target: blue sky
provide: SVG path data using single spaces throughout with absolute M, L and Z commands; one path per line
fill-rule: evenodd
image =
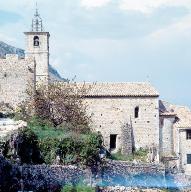
M 45 29 L 51 33 L 50 49 L 51 63 L 65 78 L 72 78 L 76 75 L 78 81 L 110 81 L 115 82 L 138 81 L 149 81 L 156 87 L 160 94 L 162 99 L 178 104 L 191 106 L 191 85 L 190 87 L 191 76 L 191 0 L 53 0 L 38 0 L 38 5 Z M 22 32 L 30 30 L 31 21 L 34 11 L 35 5 L 35 1 L 31 0 L 0 0 L 0 40 L 21 48 L 25 48 L 24 36 Z

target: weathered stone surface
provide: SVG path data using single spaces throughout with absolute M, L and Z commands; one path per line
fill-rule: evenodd
M 132 126 L 132 135 L 134 144 L 137 149 L 141 147 L 144 148 L 155 147 L 159 151 L 159 118 L 158 101 L 158 97 L 102 97 L 94 97 L 90 98 L 86 98 L 85 101 L 88 105 L 88 112 L 92 117 L 93 122 L 92 125 L 93 130 L 101 132 L 104 138 L 104 144 L 109 150 L 110 146 L 110 134 L 117 134 L 116 147 L 115 152 L 121 149 L 123 145 L 122 136 L 123 134 L 122 127 L 128 123 Z M 139 109 L 139 114 L 137 118 L 135 116 L 135 109 L 138 105 Z
M 26 90 L 28 87 L 28 85 L 34 83 L 35 77 L 35 65 L 34 58 L 32 57 L 28 57 L 24 59 L 20 59 L 17 55 L 7 55 L 7 57 L 5 58 L 0 58 L 0 102 L 9 103 L 10 105 L 15 107 L 17 104 L 21 102 L 27 97 Z

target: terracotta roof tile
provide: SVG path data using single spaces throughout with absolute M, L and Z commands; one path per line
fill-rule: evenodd
M 176 127 L 181 128 L 191 128 L 191 111 L 188 107 L 184 106 L 173 105 L 169 103 L 164 101 L 160 101 L 160 110 L 162 110 L 162 114 L 165 113 L 172 113 L 176 114 L 177 118 L 178 116 L 178 120 L 175 124 Z
M 141 82 L 134 83 L 130 82 L 126 82 L 122 83 L 96 83 L 94 84 L 86 83 L 86 86 L 91 86 L 91 88 L 88 92 L 86 96 L 89 97 L 108 97 L 106 96 L 113 97 L 123 97 L 127 96 L 134 97 L 143 97 L 150 96 L 155 97 L 159 96 L 159 94 L 155 88 L 149 83 Z

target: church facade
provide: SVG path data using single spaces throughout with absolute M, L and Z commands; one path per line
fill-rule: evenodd
M 155 88 L 148 82 L 125 82 L 123 83 L 97 83 L 92 88 L 85 96 L 84 100 L 88 105 L 87 113 L 92 116 L 92 122 L 91 126 L 94 131 L 101 133 L 104 139 L 104 144 L 107 149 L 114 153 L 120 151 L 125 154 L 129 154 L 134 150 L 145 148 L 149 149 L 151 154 L 150 162 L 168 161 L 169 166 L 176 167 L 180 170 L 185 170 L 189 175 L 191 172 L 191 112 L 188 108 L 172 105 L 159 100 L 159 94 Z M 0 102 L 8 103 L 15 106 L 26 97 L 25 91 L 29 83 L 35 88 L 37 83 L 48 84 L 55 80 L 49 69 L 49 41 L 50 33 L 43 30 L 42 21 L 37 10 L 32 23 L 32 28 L 30 32 L 25 32 L 26 42 L 26 54 L 25 58 L 20 58 L 16 55 L 7 55 L 6 58 L 0 58 Z

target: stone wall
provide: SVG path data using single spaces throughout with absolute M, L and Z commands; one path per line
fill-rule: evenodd
M 144 178 L 142 178 L 142 182 L 144 185 L 148 185 L 153 177 L 157 177 L 153 180 L 160 182 L 161 176 L 164 181 L 164 167 L 159 165 L 149 164 L 130 164 L 126 162 L 112 161 L 108 161 L 103 169 L 98 169 L 93 176 L 90 171 L 91 170 L 86 169 L 82 169 L 75 166 L 61 166 L 57 165 L 53 166 L 42 165 L 32 166 L 24 166 L 20 167 L 20 169 L 23 180 L 25 186 L 25 190 L 28 189 L 38 189 L 40 190 L 44 188 L 50 188 L 50 189 L 67 184 L 74 184 L 80 182 L 84 182 L 88 184 L 92 183 L 94 185 L 99 185 L 104 184 L 113 186 L 113 184 L 122 186 L 135 185 L 137 181 L 137 178 L 144 174 Z
M 160 156 L 168 156 L 166 157 L 172 156 L 172 155 L 174 151 L 174 139 L 173 137 L 174 133 L 173 128 L 174 130 L 174 125 L 175 117 L 167 116 L 169 117 L 160 117 Z
M 104 137 L 104 142 L 105 146 L 109 149 L 110 145 L 110 134 L 117 134 L 117 139 L 116 144 L 117 144 L 115 152 L 122 148 L 122 127 L 128 123 L 132 126 L 132 130 L 133 134 L 132 134 L 134 142 L 136 148 L 143 148 L 155 146 L 158 150 L 159 144 L 159 118 L 158 101 L 158 97 L 112 97 L 108 98 L 104 97 L 93 97 L 91 98 L 86 98 L 86 101 L 89 106 L 88 108 L 88 112 L 92 117 L 93 122 L 92 125 L 93 130 L 101 132 Z M 139 107 L 139 117 L 137 118 L 134 117 L 134 111 L 137 106 Z
M 181 157 L 180 159 L 181 169 L 182 167 L 185 171 L 187 175 L 188 174 L 191 175 L 191 164 L 187 164 L 187 154 L 191 154 L 191 140 L 186 138 L 187 137 L 186 134 L 186 129 L 182 129 L 180 130 L 179 131 L 179 148 L 180 152 L 179 150 L 180 156 Z
M 138 188 L 134 188 L 119 186 L 115 186 L 117 187 L 103 187 L 99 189 L 99 192 L 164 192 L 167 190 L 159 189 L 148 189 Z
M 161 190 L 155 189 L 153 188 L 164 188 L 167 186 L 173 186 L 171 181 L 167 177 L 165 180 L 164 168 L 162 165 L 148 164 L 130 164 L 126 162 L 112 161 L 107 162 L 105 168 L 98 171 L 97 177 L 92 178 L 89 170 L 84 170 L 75 166 L 60 166 L 54 165 L 50 166 L 46 165 L 23 165 L 25 166 L 12 165 L 1 156 L 0 157 L 0 170 L 2 174 L 0 176 L 0 191 L 10 191 L 8 190 L 1 190 L 7 187 L 12 189 L 11 183 L 6 182 L 2 182 L 2 179 L 6 177 L 7 180 L 16 182 L 17 190 L 12 190 L 17 192 L 20 188 L 19 187 L 23 186 L 23 190 L 45 191 L 58 191 L 63 185 L 68 184 L 73 184 L 84 181 L 89 184 L 93 181 L 93 184 L 98 186 L 103 187 L 101 191 L 107 192 L 111 191 L 115 192 L 116 191 L 122 192 L 129 191 L 138 191 L 138 188 L 151 188 L 156 192 Z M 190 185 L 185 182 L 185 178 L 182 182 L 183 175 L 179 177 L 174 179 L 178 182 L 178 186 L 182 186 L 183 182 L 185 187 Z M 6 167 L 9 166 L 10 174 Z M 109 187 L 111 186 L 121 186 L 119 187 Z M 188 181 L 186 178 L 186 182 Z
M 24 166 L 20 167 L 21 174 L 23 179 L 24 186 L 25 186 L 24 190 L 31 190 L 38 191 L 40 192 L 45 190 L 45 191 L 49 190 L 50 191 L 56 191 L 64 185 L 69 184 L 75 184 L 80 182 L 80 181 L 84 180 L 85 176 L 85 171 L 75 166 L 53 166 L 41 165 L 37 165 L 35 166 Z
M 0 58 L 0 102 L 10 103 L 11 105 L 15 106 L 25 98 L 26 98 L 26 91 L 28 84 L 30 84 L 34 85 L 35 75 L 35 65 L 34 58 L 30 57 L 23 59 L 18 58 L 18 55 L 10 54 L 12 55 L 7 55 L 6 58 Z

